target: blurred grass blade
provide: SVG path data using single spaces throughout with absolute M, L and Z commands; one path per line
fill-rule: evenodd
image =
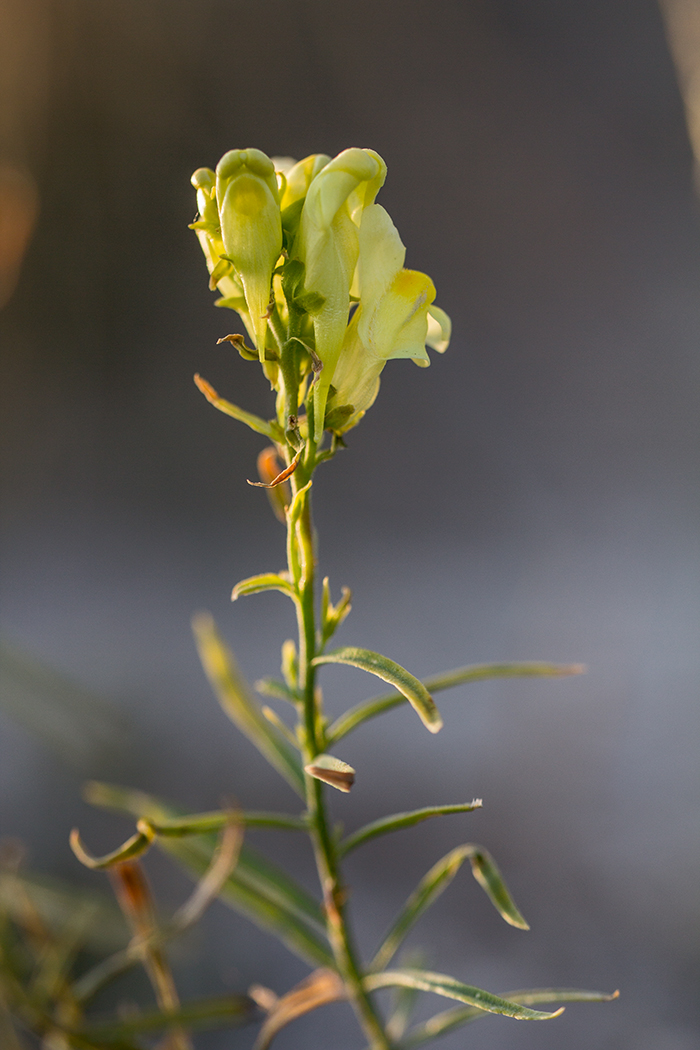
M 178 910 L 172 920 L 172 927 L 180 933 L 197 922 L 209 906 L 217 897 L 226 881 L 232 874 L 238 862 L 243 841 L 244 829 L 235 812 L 231 812 L 221 835 L 220 841 L 212 857 L 211 864 L 197 884 L 191 896 Z
M 486 850 L 478 846 L 464 847 L 470 850 L 469 857 L 474 877 L 484 890 L 504 920 L 514 927 L 527 930 L 529 926 L 512 899 L 500 873 L 493 859 Z
M 389 963 L 405 937 L 421 916 L 450 884 L 467 856 L 469 847 L 458 847 L 439 860 L 426 874 L 406 902 L 403 909 L 385 937 L 369 967 L 371 973 L 384 969 Z
M 23 925 L 26 907 L 24 902 L 28 898 L 31 907 L 56 937 L 61 937 L 72 922 L 81 919 L 83 945 L 88 949 L 95 952 L 113 951 L 125 943 L 128 933 L 124 920 L 115 903 L 111 898 L 96 891 L 69 886 L 48 877 L 10 872 L 0 872 L 0 909 L 14 921 Z
M 71 768 L 83 773 L 104 769 L 105 764 L 117 763 L 129 748 L 127 735 L 119 715 L 106 700 L 5 641 L 0 643 L 0 705 L 14 721 L 38 738 Z
M 319 903 L 277 866 L 244 844 L 236 867 L 221 889 L 220 898 L 264 929 L 273 933 L 293 952 L 313 965 L 333 966 L 333 960 L 326 937 L 324 920 Z M 143 792 L 92 782 L 86 786 L 85 797 L 92 804 L 142 817 L 156 825 L 180 816 L 176 809 Z M 195 878 L 200 877 L 209 866 L 216 844 L 215 836 L 203 834 L 189 838 L 163 837 L 156 840 L 159 847 L 172 856 Z
M 270 573 L 264 573 L 245 579 L 236 584 L 231 595 L 232 602 L 242 596 L 249 595 L 271 590 L 278 590 L 296 602 L 298 598 L 297 592 L 289 580 L 278 574 Z
M 342 857 L 375 837 L 410 827 L 433 817 L 473 811 L 482 807 L 482 800 L 476 798 L 469 803 L 427 807 L 382 818 L 364 826 L 344 840 L 339 847 L 339 855 Z
M 440 1013 L 413 1028 L 401 1041 L 402 1050 L 410 1050 L 469 1023 L 485 1016 L 484 1010 L 472 1007 L 458 1007 Z M 504 999 L 525 1006 L 554 1003 L 601 1002 L 614 1000 L 619 996 L 619 992 L 608 994 L 599 992 L 574 989 L 534 989 L 530 990 L 505 993 Z
M 220 638 L 211 615 L 202 613 L 193 619 L 193 628 L 199 653 L 205 672 L 224 711 L 278 772 L 287 780 L 301 798 L 305 799 L 305 782 L 299 756 L 278 730 L 265 719 L 259 704 L 253 696 L 239 670 L 234 657 Z
M 0 980 L 0 1045 L 5 1050 L 26 1050 L 20 1040 L 7 1005 L 3 991 L 1 977 Z
M 583 664 L 565 665 L 537 662 L 521 662 L 516 663 L 482 664 L 470 665 L 437 675 L 426 679 L 424 684 L 429 693 L 455 687 L 466 683 L 493 678 L 526 677 L 558 677 L 581 674 L 586 670 Z M 338 718 L 329 728 L 326 735 L 326 743 L 329 748 L 347 734 L 364 722 L 404 703 L 407 697 L 398 692 L 365 701 L 350 709 Z
M 189 1027 L 206 1028 L 228 1027 L 252 1021 L 254 1013 L 254 1004 L 247 996 L 232 995 L 223 997 L 198 1000 L 183 1004 L 177 1011 L 165 1012 L 154 1010 L 137 1014 L 121 1021 L 109 1021 L 94 1023 L 76 1031 L 77 1035 L 100 1043 L 143 1033 L 159 1032 L 173 1024 L 184 1024 Z
M 545 1012 L 534 1010 L 517 1002 L 499 997 L 481 989 L 464 984 L 449 976 L 424 970 L 408 968 L 367 975 L 362 982 L 368 992 L 387 987 L 400 986 L 413 988 L 457 1000 L 485 1012 L 503 1015 L 522 1020 L 545 1020 L 559 1016 L 563 1011 L 563 1007 L 553 1012 Z
M 160 1010 L 174 1013 L 179 1010 L 180 1002 L 173 975 L 156 920 L 154 902 L 148 881 L 138 861 L 129 860 L 110 868 L 109 875 L 119 903 L 138 943 L 144 968 L 150 981 Z M 168 1046 L 175 1050 L 193 1050 L 187 1031 L 179 1025 L 174 1025 L 169 1032 Z
M 254 1050 L 267 1050 L 275 1036 L 287 1025 L 296 1019 L 326 1004 L 348 998 L 344 983 L 336 972 L 326 968 L 317 970 L 286 994 L 275 1001 L 254 1045 Z
M 373 674 L 395 687 L 414 708 L 429 731 L 435 733 L 439 731 L 443 723 L 436 706 L 424 684 L 398 664 L 386 657 L 373 651 L 354 647 L 346 647 L 315 658 L 312 662 L 315 666 L 331 663 L 353 666 Z

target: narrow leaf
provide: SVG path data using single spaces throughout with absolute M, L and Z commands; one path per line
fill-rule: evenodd
M 184 1024 L 190 1027 L 206 1028 L 225 1027 L 245 1023 L 252 1020 L 255 1006 L 247 996 L 231 995 L 224 997 L 198 1000 L 183 1004 L 177 1011 L 163 1012 L 154 1010 L 140 1013 L 122 1020 L 93 1023 L 75 1032 L 79 1035 L 97 1041 L 114 1039 L 135 1034 L 160 1031 L 174 1024 Z
M 544 1020 L 559 1016 L 563 1011 L 563 1007 L 554 1012 L 545 1012 L 534 1010 L 517 1002 L 499 997 L 481 989 L 464 984 L 447 975 L 416 969 L 402 969 L 373 974 L 364 978 L 363 983 L 366 990 L 371 992 L 385 987 L 400 986 L 409 987 L 454 999 L 489 1013 L 499 1014 L 522 1020 Z
M 351 835 L 340 844 L 339 851 L 340 856 L 344 856 L 366 842 L 378 836 L 410 827 L 432 817 L 473 811 L 482 807 L 482 800 L 476 798 L 469 803 L 427 807 L 413 811 L 395 814 L 375 821 L 364 826 Z
M 290 689 L 288 685 L 278 680 L 269 677 L 265 677 L 256 681 L 255 686 L 256 691 L 263 695 L 282 700 L 295 705 L 299 702 L 299 697 Z
M 530 928 L 512 899 L 494 860 L 486 850 L 477 846 L 465 847 L 470 850 L 469 857 L 474 877 L 484 890 L 504 920 L 515 927 L 526 930 Z
M 146 852 L 154 840 L 154 834 L 147 825 L 135 834 L 120 847 L 114 851 L 101 857 L 94 857 L 86 850 L 81 840 L 78 829 L 74 828 L 71 832 L 69 842 L 73 852 L 80 862 L 89 868 L 95 870 L 106 869 L 135 858 Z
M 276 589 L 296 601 L 298 596 L 294 587 L 288 579 L 281 575 L 272 573 L 266 573 L 251 577 L 237 583 L 233 589 L 230 599 L 235 602 L 239 597 Z
M 198 614 L 193 621 L 193 628 L 201 661 L 215 693 L 224 711 L 278 772 L 287 780 L 301 798 L 305 798 L 305 781 L 299 757 L 281 733 L 265 719 L 259 704 L 253 696 L 239 670 L 233 655 L 223 643 L 216 630 L 213 619 L 207 614 Z
M 222 832 L 219 844 L 213 854 L 210 865 L 195 887 L 190 897 L 178 910 L 171 921 L 171 928 L 179 933 L 197 923 L 212 902 L 218 897 L 224 884 L 233 872 L 238 862 L 243 842 L 244 828 L 236 812 L 232 811 L 228 816 L 227 822 Z M 140 821 L 139 826 L 147 822 Z
M 335 971 L 324 968 L 317 970 L 286 994 L 275 1001 L 260 1031 L 253 1050 L 267 1050 L 275 1036 L 287 1025 L 294 1020 L 326 1004 L 348 998 L 344 983 Z
M 434 733 L 438 732 L 442 726 L 442 720 L 435 704 L 423 683 L 398 664 L 384 656 L 369 650 L 352 647 L 346 647 L 315 658 L 312 663 L 316 665 L 331 663 L 345 664 L 359 668 L 373 674 L 397 688 L 404 698 L 410 702 L 427 728 Z
M 532 662 L 483 664 L 470 665 L 437 675 L 425 680 L 425 686 L 430 693 L 458 686 L 470 682 L 493 678 L 524 677 L 559 677 L 584 673 L 586 667 L 580 664 L 566 665 Z M 407 698 L 401 691 L 362 702 L 341 715 L 327 730 L 327 742 L 329 747 L 364 722 L 404 703 Z
M 424 912 L 428 909 L 451 882 L 466 858 L 469 847 L 458 847 L 450 852 L 433 866 L 422 879 L 413 893 L 408 899 L 397 919 L 385 937 L 370 966 L 372 972 L 380 971 L 386 967 L 399 947 L 402 941 Z
M 198 388 L 212 405 L 224 413 L 245 424 L 254 431 L 263 435 L 274 441 L 279 441 L 282 437 L 281 430 L 272 423 L 268 422 L 257 416 L 242 409 L 221 397 L 211 385 L 199 375 L 195 374 L 194 381 Z
M 214 811 L 209 813 L 196 814 L 175 818 L 171 820 L 149 821 L 151 827 L 158 836 L 179 837 L 218 831 L 225 827 L 228 819 L 227 813 L 223 811 Z M 238 816 L 242 824 L 249 827 L 265 827 L 286 830 L 307 830 L 308 824 L 304 818 L 286 814 L 260 811 L 242 811 Z
M 355 771 L 351 766 L 339 759 L 327 754 L 316 755 L 312 762 L 304 767 L 304 771 L 309 775 L 346 793 L 350 791 L 354 783 L 355 777 Z
M 287 874 L 244 843 L 237 865 L 220 892 L 221 899 L 261 927 L 273 933 L 293 952 L 313 965 L 334 966 L 326 937 L 324 920 L 319 904 Z M 176 809 L 145 793 L 94 782 L 86 785 L 85 798 L 93 804 L 144 818 L 155 826 L 181 816 Z M 186 839 L 166 837 L 157 839 L 157 845 L 173 857 L 196 879 L 208 869 L 217 843 L 213 835 L 202 835 Z
M 471 1007 L 458 1007 L 439 1013 L 428 1020 L 414 1027 L 402 1041 L 402 1050 L 410 1050 L 458 1028 L 466 1024 L 484 1017 L 484 1010 Z M 525 1006 L 554 1003 L 599 1002 L 611 1001 L 619 997 L 619 992 L 608 994 L 599 992 L 574 989 L 535 989 L 505 993 L 504 999 Z

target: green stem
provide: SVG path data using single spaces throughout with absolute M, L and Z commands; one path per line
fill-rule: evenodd
M 362 985 L 362 976 L 346 918 L 345 891 L 340 874 L 337 845 L 330 828 L 325 806 L 324 787 L 321 782 L 307 775 L 306 784 L 308 817 L 318 873 L 324 897 L 327 931 L 337 967 L 345 983 L 349 998 L 360 1024 L 372 1050 L 392 1050 L 383 1025 Z M 299 654 L 299 692 L 303 699 L 303 708 L 300 713 L 304 729 L 303 761 L 306 766 L 324 749 L 315 684 L 315 669 L 311 662 L 316 654 L 315 601 L 314 590 L 316 557 L 310 496 L 307 492 L 304 510 L 296 527 L 296 536 L 292 541 L 298 547 L 298 558 L 302 571 L 300 582 L 301 600 L 298 604 Z M 312 471 L 314 450 L 292 477 L 295 492 L 307 482 Z

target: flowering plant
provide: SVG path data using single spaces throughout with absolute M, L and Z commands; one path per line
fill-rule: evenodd
M 273 160 L 257 149 L 233 150 L 223 155 L 215 171 L 202 167 L 193 174 L 199 214 L 194 224 L 220 306 L 236 311 L 248 334 L 223 335 L 245 360 L 259 362 L 276 396 L 275 415 L 265 420 L 221 397 L 205 379 L 194 377 L 199 389 L 216 408 L 251 427 L 270 442 L 258 458 L 259 481 L 287 532 L 287 568 L 246 578 L 233 588 L 233 599 L 269 590 L 281 592 L 295 607 L 299 637 L 282 645 L 281 678 L 257 682 L 257 692 L 289 704 L 294 715 L 293 726 L 254 696 L 209 615 L 196 616 L 193 629 L 204 669 L 222 708 L 302 800 L 302 811 L 286 813 L 230 810 L 190 815 L 142 793 L 96 783 L 87 788 L 93 803 L 131 813 L 138 819 L 135 835 L 106 857 L 91 857 L 74 831 L 73 850 L 88 867 L 110 870 L 135 937 L 129 948 L 78 979 L 72 999 L 83 1004 L 110 977 L 137 960 L 144 962 L 158 998 L 160 1023 L 170 1025 L 169 1047 L 189 1047 L 189 1027 L 207 1017 L 221 1020 L 221 1009 L 180 1007 L 167 963 L 165 939 L 190 925 L 216 895 L 277 937 L 313 968 L 309 978 L 281 996 L 257 985 L 248 993 L 265 1015 L 255 1050 L 265 1050 L 283 1026 L 326 1003 L 348 999 L 371 1050 L 416 1047 L 490 1013 L 528 1021 L 558 1017 L 565 1002 L 604 1000 L 615 996 L 574 989 L 537 989 L 498 995 L 409 963 L 390 966 L 407 934 L 468 860 L 474 877 L 504 921 L 521 930 L 529 929 L 489 852 L 474 843 L 461 844 L 431 866 L 383 936 L 371 961 L 360 960 L 351 933 L 342 860 L 368 841 L 435 817 L 473 811 L 480 799 L 385 816 L 342 837 L 329 820 L 326 789 L 350 793 L 356 771 L 335 752 L 345 736 L 364 722 L 408 702 L 431 734 L 443 726 L 432 693 L 487 677 L 575 675 L 583 668 L 542 663 L 473 664 L 423 681 L 386 656 L 365 648 L 328 646 L 352 607 L 347 587 L 334 602 L 327 576 L 318 587 L 316 545 L 311 503 L 315 469 L 333 456 L 376 399 L 385 362 L 403 357 L 428 366 L 426 346 L 443 353 L 450 340 L 450 318 L 435 304 L 436 288 L 426 274 L 404 268 L 405 249 L 390 216 L 375 200 L 387 168 L 374 150 L 352 148 L 333 158 L 318 153 L 301 161 Z M 191 898 L 165 930 L 157 928 L 138 858 L 156 842 L 200 880 Z M 310 837 L 320 884 L 320 899 L 308 893 L 286 872 L 243 842 L 245 828 L 259 826 L 299 831 Z M 318 674 L 326 664 L 351 665 L 377 677 L 391 687 L 387 694 L 360 703 L 332 721 L 325 714 Z M 59 1033 L 66 1047 L 126 1046 L 125 1035 L 140 1030 L 112 1024 L 108 1043 L 92 1030 L 64 1024 Z M 422 1023 L 410 1024 L 414 1000 L 422 990 L 457 1003 Z M 373 993 L 394 989 L 393 1011 L 386 1018 Z

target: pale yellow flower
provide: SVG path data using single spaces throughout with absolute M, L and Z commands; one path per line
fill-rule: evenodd
M 225 253 L 232 262 L 243 289 L 256 345 L 261 361 L 264 361 L 268 306 L 271 292 L 272 272 L 279 258 L 282 247 L 282 234 L 278 185 L 273 163 L 263 152 L 254 149 L 228 151 L 221 159 L 216 170 L 216 194 L 221 230 Z
M 307 293 L 314 293 L 323 298 L 323 305 L 313 313 L 316 353 L 324 365 L 314 387 L 315 440 L 319 441 L 322 435 L 326 402 L 348 323 L 351 286 L 359 253 L 359 233 L 364 209 L 372 203 L 385 178 L 386 167 L 379 155 L 370 150 L 353 148 L 344 151 L 324 166 L 309 183 L 301 215 L 294 253 L 305 265 L 304 284 Z

